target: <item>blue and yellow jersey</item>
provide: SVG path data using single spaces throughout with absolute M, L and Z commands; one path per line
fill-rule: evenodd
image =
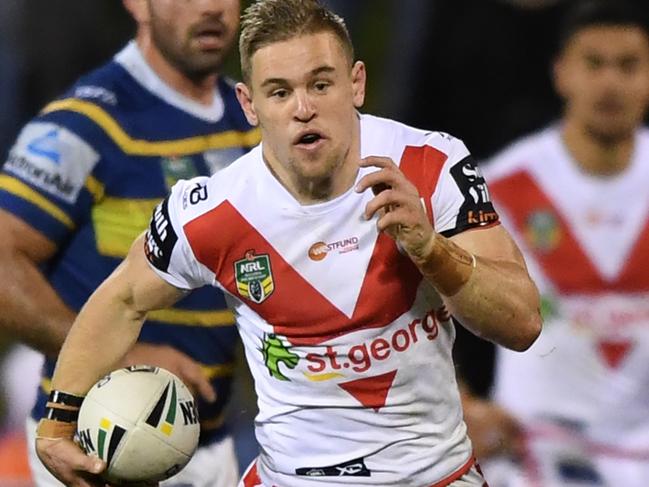
M 127 253 L 132 242 L 147 226 L 154 208 L 177 180 L 210 174 L 227 165 L 259 142 L 259 133 L 247 124 L 230 84 L 223 79 L 218 82 L 213 105 L 209 107 L 197 104 L 170 89 L 147 65 L 135 43 L 131 43 L 110 62 L 79 80 L 63 97 L 51 103 L 23 129 L 0 174 L 0 206 L 18 216 L 58 245 L 58 252 L 44 270 L 51 284 L 68 306 L 77 311 Z M 222 418 L 223 407 L 229 395 L 237 335 L 232 314 L 227 310 L 223 294 L 211 288 L 203 288 L 192 293 L 171 309 L 150 313 L 141 333 L 141 340 L 159 344 L 171 344 L 200 362 L 217 390 L 219 400 L 214 404 L 199 403 L 204 442 L 220 438 L 225 430 Z M 48 359 L 44 367 L 42 387 L 32 414 L 36 419 L 42 416 L 54 362 Z

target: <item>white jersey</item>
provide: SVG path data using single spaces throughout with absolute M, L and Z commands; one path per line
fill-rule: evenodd
M 213 177 L 180 182 L 155 212 L 145 247 L 151 263 L 162 278 L 178 288 L 192 289 L 207 284 L 220 287 L 229 294 L 255 383 L 259 406 L 255 432 L 262 449 L 257 467 L 263 484 L 290 487 L 313 485 L 394 485 L 426 487 L 450 476 L 467 464 L 472 452 L 463 421 L 451 352 L 456 331 L 440 297 L 388 235 L 376 233 L 376 219 L 367 221 L 361 216 L 373 192 L 356 193 L 353 188 L 330 202 L 301 206 L 274 177 L 263 160 L 260 146 Z M 416 184 L 436 230 L 448 235 L 497 222 L 484 182 L 463 143 L 443 133 L 419 131 L 391 121 L 363 115 L 361 119 L 361 156 L 386 156 L 399 163 L 402 171 Z M 360 168 L 358 179 L 376 168 Z
M 555 126 L 516 143 L 484 167 L 497 210 L 523 250 L 531 273 L 541 291 L 546 315 L 542 334 L 530 350 L 521 355 L 499 350 L 495 390 L 496 399 L 524 420 L 532 424 L 544 419 L 557 420 L 578 430 L 595 448 L 624 456 L 647 455 L 644 461 L 649 461 L 649 130 L 638 130 L 631 164 L 623 173 L 609 178 L 591 176 L 581 172 L 561 141 L 561 127 Z

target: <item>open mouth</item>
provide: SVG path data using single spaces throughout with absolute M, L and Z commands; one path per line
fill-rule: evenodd
M 305 144 L 311 144 L 321 139 L 321 136 L 318 134 L 306 134 L 300 138 L 300 142 L 298 143 Z
M 314 132 L 306 132 L 297 137 L 294 143 L 299 146 L 304 146 L 306 147 L 313 146 L 317 143 L 324 138 L 320 133 Z

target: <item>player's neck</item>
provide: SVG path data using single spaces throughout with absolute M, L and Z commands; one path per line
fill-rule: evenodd
M 360 138 L 356 137 L 340 166 L 336 168 L 330 178 L 323 178 L 319 181 L 312 181 L 300 180 L 285 165 L 280 162 L 272 152 L 268 150 L 268 145 L 264 145 L 264 162 L 277 180 L 301 205 L 311 205 L 330 201 L 349 191 L 355 183 L 359 169 L 360 151 Z
M 279 161 L 275 160 L 273 155 L 265 153 L 263 157 L 265 163 L 273 175 L 280 183 L 293 197 L 300 205 L 306 206 L 330 201 L 345 193 L 351 189 L 355 182 L 359 168 L 358 162 L 359 156 L 355 156 L 355 162 L 348 157 L 330 178 L 320 180 L 308 181 L 300 180 L 290 173 Z
M 192 80 L 186 76 L 167 61 L 149 39 L 144 37 L 138 37 L 137 42 L 138 46 L 141 51 L 144 58 L 151 68 L 167 85 L 180 94 L 200 104 L 208 106 L 214 102 L 215 87 L 218 75 L 216 74 L 204 77 L 200 81 Z
M 564 124 L 562 136 L 568 151 L 581 170 L 588 174 L 603 177 L 613 176 L 622 172 L 629 166 L 634 146 L 634 136 L 631 132 L 628 137 L 606 140 L 597 137 L 591 133 L 584 127 L 568 119 Z

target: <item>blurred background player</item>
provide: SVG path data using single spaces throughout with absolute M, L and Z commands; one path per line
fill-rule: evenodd
M 485 172 L 496 207 L 523 249 L 531 272 L 544 297 L 545 326 L 542 335 L 528 352 L 519 356 L 499 348 L 494 393 L 495 400 L 514 415 L 524 427 L 523 461 L 516 466 L 505 461 L 487 462 L 485 474 L 493 486 L 613 486 L 638 487 L 646 485 L 649 474 L 649 244 L 649 132 L 640 126 L 649 104 L 649 30 L 640 12 L 621 0 L 590 0 L 576 4 L 564 19 L 560 35 L 560 49 L 554 65 L 555 86 L 565 103 L 563 120 L 513 144 L 486 165 Z M 468 417 L 472 437 L 505 449 L 516 448 L 515 429 L 498 430 L 495 418 L 487 413 Z
M 47 356 L 39 394 L 31 415 L 37 419 L 43 414 L 55 357 L 71 323 L 84 301 L 126 254 L 132 241 L 146 228 L 151 211 L 178 179 L 211 174 L 237 158 L 258 142 L 260 135 L 247 124 L 229 82 L 217 73 L 237 34 L 240 8 L 239 0 L 192 0 L 181 4 L 173 0 L 124 0 L 125 5 L 137 23 L 137 36 L 110 62 L 80 79 L 64 96 L 47 105 L 21 132 L 0 174 L 0 224 L 3 229 L 0 256 L 0 326 L 5 331 Z M 197 394 L 202 428 L 201 444 L 204 452 L 197 454 L 188 468 L 170 484 L 232 486 L 239 478 L 232 441 L 223 422 L 223 408 L 229 396 L 237 334 L 221 293 L 205 288 L 189 295 L 172 309 L 151 313 L 138 343 L 120 364 L 147 363 L 163 366 L 180 376 Z M 37 485 L 59 485 L 34 457 L 31 468 Z M 35 422 L 30 418 L 27 433 L 33 435 Z M 204 457 L 219 458 L 217 463 Z

